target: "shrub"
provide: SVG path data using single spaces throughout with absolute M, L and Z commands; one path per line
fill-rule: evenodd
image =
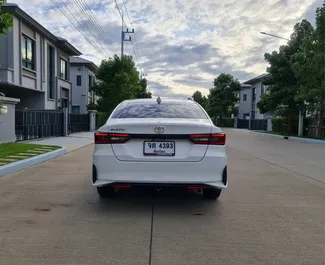
M 98 128 L 102 126 L 106 123 L 107 120 L 110 115 L 109 113 L 103 112 L 97 112 L 96 115 L 96 128 Z
M 218 119 L 218 121 L 216 125 L 219 127 L 224 127 L 233 128 L 234 126 L 234 118 L 224 118 L 222 119 Z

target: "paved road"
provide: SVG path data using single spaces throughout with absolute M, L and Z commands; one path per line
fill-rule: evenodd
M 0 179 L 0 264 L 26 265 L 109 264 L 149 264 L 158 265 L 165 264 L 190 265 L 204 264 L 208 265 L 223 264 L 280 264 L 309 265 L 324 264 L 325 256 L 325 217 L 324 213 L 325 199 L 324 187 L 294 172 L 266 161 L 256 158 L 256 151 L 246 151 L 243 142 L 263 145 L 273 145 L 275 150 L 283 150 L 293 152 L 281 142 L 274 142 L 268 138 L 263 141 L 257 136 L 228 131 L 230 187 L 217 202 L 206 201 L 196 194 L 185 194 L 163 193 L 153 195 L 149 192 L 120 193 L 116 198 L 101 201 L 90 184 L 91 160 L 92 146 L 88 146 L 51 161 Z M 305 153 L 312 154 L 315 147 L 304 144 Z M 311 176 L 316 176 L 318 171 L 314 172 Z

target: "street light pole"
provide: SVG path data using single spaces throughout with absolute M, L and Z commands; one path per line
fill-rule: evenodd
M 298 136 L 301 137 L 303 136 L 303 117 L 301 108 L 299 108 L 299 113 L 298 130 Z M 284 38 L 283 37 L 268 33 L 264 32 L 260 32 L 261 34 L 285 40 L 290 41 L 290 39 Z M 305 55 L 304 48 L 303 44 L 300 43 L 302 49 Z

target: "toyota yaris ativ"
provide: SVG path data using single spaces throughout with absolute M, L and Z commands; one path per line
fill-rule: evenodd
M 142 186 L 150 186 L 158 188 L 173 187 L 200 191 L 207 198 L 216 200 L 220 195 L 222 190 L 228 185 L 227 176 L 226 135 L 217 127 L 213 123 L 203 108 L 196 102 L 188 100 L 159 99 L 144 99 L 128 100 L 120 103 L 112 113 L 105 124 L 94 135 L 95 146 L 93 157 L 93 164 L 92 183 L 97 189 L 100 196 L 105 197 L 112 195 L 116 189 L 132 188 Z

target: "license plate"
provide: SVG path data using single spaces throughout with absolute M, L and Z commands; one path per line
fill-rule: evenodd
M 144 155 L 149 156 L 174 156 L 175 154 L 175 142 L 171 141 L 158 142 L 156 141 L 145 141 L 144 144 Z

